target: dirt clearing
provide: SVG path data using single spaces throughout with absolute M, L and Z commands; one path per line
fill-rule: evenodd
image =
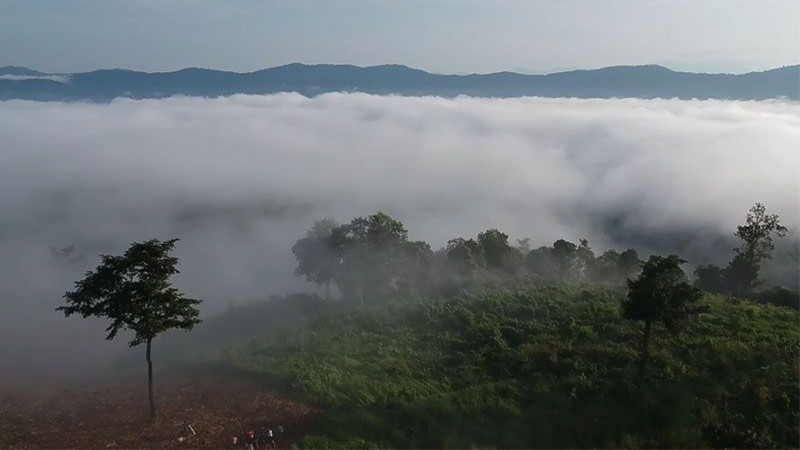
M 288 448 L 307 434 L 318 412 L 314 407 L 298 402 L 268 386 L 263 380 L 197 368 L 168 374 L 156 374 L 156 395 L 159 415 L 155 423 L 147 423 L 147 391 L 145 378 L 97 382 L 90 386 L 50 387 L 45 391 L 37 388 L 0 387 L 0 448 L 233 448 L 231 441 L 233 435 L 243 437 L 249 429 L 259 434 L 266 426 L 276 432 L 276 443 L 279 448 Z M 188 421 L 197 433 L 185 442 L 177 441 L 184 421 Z M 277 426 L 284 426 L 284 435 L 277 434 Z

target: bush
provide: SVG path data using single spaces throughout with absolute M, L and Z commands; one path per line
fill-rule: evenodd
M 757 293 L 753 296 L 753 300 L 760 303 L 769 304 L 780 306 L 789 307 L 795 309 L 800 309 L 800 292 L 780 287 L 773 287 Z

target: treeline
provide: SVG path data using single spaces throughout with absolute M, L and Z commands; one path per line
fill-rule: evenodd
M 635 275 L 640 269 L 642 262 L 634 248 L 621 252 L 610 250 L 596 256 L 585 239 L 581 239 L 578 244 L 561 239 L 548 246 L 531 249 L 528 239 L 520 240 L 514 245 L 510 244 L 508 235 L 496 229 L 490 229 L 480 233 L 474 238 L 459 237 L 449 240 L 444 248 L 434 251 L 427 242 L 409 240 L 407 229 L 402 223 L 382 212 L 365 217 L 354 218 L 349 224 L 340 225 L 331 219 L 318 220 L 304 236 L 291 248 L 298 262 L 295 274 L 326 288 L 326 298 L 331 298 L 331 284 L 336 285 L 343 299 L 356 299 L 362 303 L 366 300 L 407 295 L 443 295 L 455 293 L 469 287 L 486 286 L 520 277 L 530 277 L 561 282 L 579 281 L 622 286 L 627 278 Z
M 449 296 L 474 287 L 494 288 L 532 279 L 549 282 L 576 282 L 621 287 L 640 273 L 643 262 L 635 249 L 629 248 L 621 252 L 613 249 L 596 255 L 585 238 L 576 243 L 561 239 L 548 246 L 531 248 L 529 239 L 518 240 L 512 245 L 507 234 L 495 229 L 489 229 L 472 238 L 457 237 L 448 241 L 446 246 L 434 251 L 428 243 L 409 239 L 408 231 L 401 222 L 381 212 L 366 217 L 356 218 L 346 224 L 339 224 L 331 219 L 318 220 L 292 248 L 298 263 L 295 274 L 324 287 L 327 300 L 332 297 L 331 288 L 334 284 L 343 299 L 362 303 L 400 296 Z M 800 302 L 797 292 L 778 287 L 765 289 L 760 274 L 761 266 L 774 249 L 773 236 L 784 237 L 787 231 L 776 215 L 767 214 L 764 205 L 756 204 L 747 215 L 745 224 L 738 227 L 734 234 L 741 242 L 728 266 L 701 265 L 695 270 L 694 286 L 709 292 L 720 293 L 798 308 Z

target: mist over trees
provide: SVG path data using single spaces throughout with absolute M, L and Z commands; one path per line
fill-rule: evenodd
M 781 304 L 762 283 L 745 280 L 753 288 L 737 299 L 707 294 L 681 267 L 687 262 L 678 255 L 649 255 L 644 262 L 635 248 L 596 253 L 587 239 L 558 239 L 550 245 L 533 247 L 527 237 L 512 244 L 508 234 L 493 227 L 469 237 L 454 237 L 435 252 L 427 242 L 416 240 L 403 223 L 382 211 L 341 224 L 330 218 L 318 220 L 291 248 L 297 262 L 294 274 L 325 289 L 325 297 L 297 294 L 231 308 L 182 342 L 198 356 L 211 351 L 238 369 L 291 382 L 328 411 L 317 429 L 322 435 L 307 436 L 303 446 L 318 448 L 366 446 L 375 442 L 394 447 L 539 446 L 680 446 L 769 447 L 791 441 L 796 434 L 791 421 L 796 418 L 794 349 L 780 343 L 797 330 L 790 324 L 797 311 L 751 301 L 797 307 L 798 294 L 790 290 Z M 185 298 L 167 282 L 178 260 L 170 256 L 174 241 L 135 243 L 122 257 L 103 256 L 103 263 L 65 295 L 69 304 L 61 311 L 112 318 L 109 339 L 126 327 L 136 333 L 131 345 L 146 343 L 153 418 L 151 338 L 169 328 L 192 328 L 197 322 L 197 300 Z M 735 252 L 759 263 L 770 256 L 773 236 L 787 233 L 778 219 L 758 203 L 734 234 L 744 242 Z M 725 347 L 738 332 L 744 334 L 739 346 Z M 747 326 L 758 330 L 746 332 L 738 328 L 746 315 Z M 175 352 L 180 341 L 168 341 Z M 477 424 L 492 424 L 483 432 Z M 388 433 L 400 424 L 401 432 Z
M 362 305 L 372 299 L 401 294 L 415 294 L 427 292 L 432 282 L 430 275 L 434 257 L 429 245 L 420 241 L 409 241 L 408 233 L 403 224 L 380 211 L 372 216 L 356 218 L 349 223 L 341 225 L 330 219 L 325 219 L 315 222 L 305 237 L 296 242 L 291 249 L 299 263 L 294 272 L 319 285 L 325 286 L 325 298 L 331 299 L 330 286 L 334 282 L 344 298 L 355 299 Z
M 773 448 L 796 442 L 798 413 L 797 352 L 797 311 L 800 301 L 797 291 L 766 286 L 758 281 L 759 264 L 770 256 L 773 237 L 787 233 L 777 218 L 757 203 L 734 234 L 742 240 L 735 257 L 753 267 L 745 272 L 700 265 L 693 281 L 683 267 L 688 262 L 676 254 L 648 256 L 644 262 L 636 249 L 609 249 L 597 255 L 587 239 L 567 240 L 533 248 L 528 238 L 511 243 L 509 235 L 493 227 L 470 237 L 454 237 L 434 252 L 426 242 L 412 240 L 410 231 L 398 220 L 381 212 L 339 225 L 329 219 L 317 223 L 292 247 L 298 262 L 296 273 L 320 285 L 329 280 L 337 287 L 339 302 L 313 296 L 271 299 L 276 309 L 297 301 L 309 309 L 295 316 L 309 322 L 295 331 L 264 339 L 230 355 L 232 364 L 290 378 L 311 399 L 329 408 L 333 417 L 322 422 L 318 435 L 306 437 L 305 446 L 316 448 L 385 446 L 398 448 L 467 447 L 523 448 L 598 447 L 700 447 Z M 705 274 L 721 272 L 736 286 L 747 286 L 730 297 L 710 293 Z
M 772 257 L 772 252 L 774 248 L 773 237 L 784 237 L 788 231 L 776 214 L 767 214 L 765 205 L 757 202 L 746 215 L 746 224 L 738 226 L 733 235 L 740 240 L 740 246 L 733 249 L 734 256 L 727 266 L 722 268 L 712 264 L 698 266 L 695 272 L 696 280 L 694 285 L 709 292 L 722 293 L 743 297 L 752 297 L 762 285 L 761 272 L 763 263 Z M 785 296 L 778 286 L 777 297 Z
M 331 296 L 330 288 L 332 283 L 339 257 L 337 250 L 333 244 L 332 237 L 333 231 L 339 226 L 333 219 L 323 219 L 316 222 L 308 231 L 306 237 L 299 240 L 290 248 L 298 261 L 298 265 L 294 273 L 298 276 L 305 276 L 307 280 L 325 287 L 325 298 L 330 300 Z
M 557 279 L 561 281 L 589 279 L 615 284 L 624 281 L 619 279 L 619 272 L 632 273 L 637 262 L 629 262 L 631 268 L 619 269 L 621 262 L 607 258 L 602 260 L 605 266 L 613 265 L 609 278 L 601 269 L 592 271 L 596 259 L 586 240 L 580 240 L 580 247 L 564 240 L 556 241 L 552 248 L 545 247 L 527 252 L 527 241 L 517 248 L 510 245 L 508 235 L 496 229 L 489 229 L 478 234 L 476 238 L 451 238 L 445 247 L 434 252 L 427 242 L 409 240 L 408 232 L 402 223 L 382 212 L 370 216 L 355 218 L 348 224 L 340 225 L 329 219 L 318 221 L 309 230 L 306 237 L 299 239 L 292 248 L 298 263 L 294 273 L 325 288 L 325 296 L 330 299 L 330 284 L 334 283 L 344 299 L 357 299 L 360 305 L 371 299 L 383 299 L 399 295 L 432 295 L 453 294 L 462 289 L 488 284 L 506 283 L 509 279 L 531 275 L 546 279 Z
M 439 316 L 459 318 L 458 330 L 485 355 L 488 361 L 532 362 L 531 371 L 546 366 L 561 377 L 574 359 L 574 372 L 564 379 L 577 384 L 580 399 L 583 373 L 597 386 L 607 382 L 595 371 L 597 359 L 580 359 L 554 344 L 577 337 L 607 342 L 612 367 L 618 356 L 635 368 L 643 323 L 618 318 L 620 299 L 582 286 L 598 283 L 620 294 L 650 254 L 677 254 L 694 264 L 711 262 L 725 269 L 735 247 L 733 233 L 753 199 L 763 199 L 795 230 L 797 105 L 661 101 L 413 99 L 340 94 L 308 99 L 299 96 L 172 99 L 152 102 L 120 101 L 107 105 L 0 104 L 2 141 L 13 153 L 0 168 L 6 187 L 0 201 L 8 214 L 2 244 L 5 261 L 3 288 L 9 294 L 0 331 L 8 341 L 32 335 L 24 310 L 40 299 L 55 299 L 87 264 L 52 261 L 46 245 L 75 245 L 75 253 L 116 253 L 131 241 L 157 236 L 182 236 L 180 255 L 184 273 L 174 281 L 183 290 L 205 299 L 202 314 L 215 314 L 228 305 L 309 288 L 330 286 L 331 308 L 360 305 L 358 282 L 345 268 L 360 265 L 359 248 L 378 248 L 377 284 L 361 290 L 365 310 L 420 295 L 465 297 L 483 290 L 497 292 L 530 282 L 541 287 L 553 303 L 531 315 L 511 308 L 518 301 L 509 293 L 508 317 L 536 328 L 548 312 L 558 332 L 532 349 L 519 349 L 518 323 L 472 321 L 494 306 L 488 294 L 486 308 L 442 309 Z M 357 244 L 358 238 L 343 246 L 304 247 L 301 253 L 326 255 L 290 276 L 295 266 L 290 247 L 318 217 L 339 219 L 323 236 L 354 218 L 380 209 L 401 220 L 409 241 L 426 240 L 403 254 L 401 245 Z M 775 238 L 774 260 L 763 260 L 755 299 L 793 278 L 789 240 Z M 721 367 L 743 351 L 724 332 L 709 344 L 703 331 L 695 330 L 697 348 L 711 347 Z M 575 287 L 575 308 L 586 308 L 586 321 L 573 325 L 560 303 L 561 296 L 547 293 L 546 286 L 562 281 Z M 680 350 L 658 324 L 653 332 L 649 374 L 660 377 L 665 349 Z M 765 324 L 776 308 L 752 308 L 751 302 L 733 298 L 730 317 L 719 326 L 735 330 L 751 308 Z M 46 324 L 59 342 L 40 345 L 55 352 L 26 352 L 53 361 L 76 340 L 87 347 L 95 337 L 75 339 Z M 600 327 L 610 315 L 619 327 L 613 341 Z M 216 138 L 236 134 L 238 143 L 220 151 Z M 686 169 L 699 160 L 716 162 L 715 171 Z M 221 332 L 240 331 L 251 321 L 231 321 Z M 92 133 L 72 133 L 75 123 L 92 123 Z M 273 327 L 252 318 L 253 334 Z M 750 391 L 727 388 L 744 403 Z M 785 274 L 778 280 L 768 266 L 778 264 Z M 520 371 L 520 379 L 529 387 L 531 372 Z M 93 328 L 50 315 L 53 321 Z M 779 291 L 791 306 L 793 292 Z M 758 182 L 763 173 L 770 173 L 771 183 Z M 603 404 L 604 396 L 585 403 Z M 679 374 L 680 363 L 668 367 Z
M 203 312 L 219 312 L 231 301 L 242 302 L 271 293 L 287 294 L 307 286 L 304 277 L 291 277 L 294 258 L 289 248 L 317 218 L 332 217 L 342 222 L 383 209 L 403 222 L 416 240 L 426 240 L 435 251 L 453 237 L 475 238 L 480 231 L 496 227 L 513 238 L 530 236 L 533 249 L 562 238 L 575 243 L 584 236 L 598 255 L 608 248 L 634 248 L 641 254 L 679 253 L 693 265 L 699 262 L 727 263 L 733 243 L 726 240 L 753 199 L 761 199 L 796 231 L 798 107 L 789 102 L 727 102 L 662 100 L 494 99 L 373 96 L 362 94 L 329 94 L 312 98 L 288 94 L 271 96 L 195 97 L 145 101 L 119 100 L 107 104 L 0 102 L 0 139 L 9 156 L 0 167 L 5 195 L 0 196 L 6 224 L 0 244 L 7 275 L 1 286 L 14 294 L 16 308 L 35 303 L 52 310 L 47 298 L 55 298 L 75 275 L 67 268 L 44 279 L 42 264 L 51 262 L 46 245 L 73 245 L 90 259 L 75 267 L 82 271 L 96 264 L 96 254 L 121 252 L 132 241 L 158 236 L 181 236 L 180 254 L 185 270 L 175 282 L 188 291 L 204 292 Z M 761 271 L 764 278 L 790 286 L 796 249 L 776 240 L 775 258 Z M 698 160 L 717 162 L 714 172 L 685 169 Z M 218 145 L 219 136 L 238 136 L 235 145 Z M 90 125 L 91 133 L 74 133 L 77 123 Z M 37 294 L 31 294 L 28 280 L 36 280 Z M 770 173 L 770 183 L 760 182 L 762 173 Z M 656 151 L 668 141 L 670 151 Z
M 621 250 L 610 249 L 597 256 L 587 240 L 582 238 L 575 242 L 559 238 L 551 245 L 530 249 L 530 239 L 519 240 L 517 246 L 511 246 L 508 234 L 496 229 L 485 230 L 473 238 L 458 237 L 448 240 L 446 246 L 434 251 L 427 242 L 410 240 L 408 231 L 402 223 L 381 211 L 373 215 L 355 218 L 349 224 L 339 225 L 331 219 L 320 220 L 291 248 L 297 260 L 295 274 L 324 287 L 326 299 L 331 299 L 330 283 L 335 284 L 342 298 L 361 303 L 400 296 L 419 295 L 453 295 L 462 290 L 483 287 L 500 287 L 531 280 L 555 283 L 585 283 L 640 291 L 648 278 L 673 280 L 668 283 L 653 281 L 661 292 L 676 292 L 674 300 L 662 299 L 659 308 L 667 308 L 644 321 L 649 324 L 656 320 L 674 323 L 673 302 L 693 301 L 699 291 L 686 284 L 691 281 L 679 266 L 687 262 L 675 254 L 668 257 L 653 256 L 644 264 L 635 248 Z M 735 257 L 725 269 L 711 264 L 696 266 L 694 283 L 695 288 L 714 293 L 723 293 L 791 306 L 797 294 L 779 287 L 761 289 L 760 267 L 774 249 L 773 236 L 783 237 L 787 231 L 775 214 L 767 214 L 764 204 L 757 203 L 747 215 L 745 224 L 738 226 L 734 235 L 743 242 L 735 250 Z M 653 272 L 643 279 L 636 278 L 644 267 Z M 652 297 L 652 292 L 635 296 Z

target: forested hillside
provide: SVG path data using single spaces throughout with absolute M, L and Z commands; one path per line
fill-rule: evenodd
M 314 436 L 306 437 L 305 446 L 430 448 L 507 447 L 796 447 L 798 443 L 800 338 L 799 315 L 792 309 L 717 296 L 704 299 L 706 309 L 679 331 L 671 332 L 660 326 L 654 329 L 650 366 L 642 377 L 637 372 L 642 325 L 622 318 L 620 305 L 625 295 L 619 290 L 551 285 L 485 292 L 445 299 L 422 298 L 325 313 L 288 332 L 263 332 L 258 340 L 224 354 L 223 359 L 244 369 L 292 384 L 325 411 Z
M 734 234 L 743 241 L 728 267 L 700 266 L 692 281 L 681 267 L 681 257 L 653 255 L 643 262 L 634 248 L 595 255 L 585 239 L 576 244 L 563 240 L 531 250 L 527 240 L 511 246 L 505 233 L 489 229 L 474 239 L 455 238 L 436 253 L 424 242 L 410 241 L 403 225 L 382 212 L 341 226 L 330 220 L 319 221 L 292 247 L 298 261 L 297 274 L 326 287 L 326 298 L 300 294 L 232 308 L 203 327 L 191 339 L 212 352 L 219 363 L 263 376 L 266 382 L 288 387 L 324 411 L 313 433 L 304 439 L 305 447 L 387 448 L 720 447 L 754 448 L 795 447 L 800 443 L 800 316 L 796 291 L 766 286 L 759 276 L 761 262 L 769 258 L 773 236 L 782 237 L 787 229 L 757 204 Z M 239 338 L 222 342 L 215 338 L 226 328 Z M 330 283 L 338 287 L 338 299 L 331 294 Z

